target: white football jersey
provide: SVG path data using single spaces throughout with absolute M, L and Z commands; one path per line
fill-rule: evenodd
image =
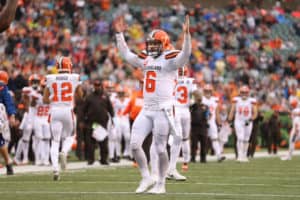
M 160 110 L 167 107 L 171 107 L 175 102 L 173 93 L 175 88 L 175 82 L 178 68 L 184 66 L 188 62 L 191 51 L 191 40 L 190 36 L 185 36 L 181 52 L 177 50 L 165 51 L 162 54 L 155 58 L 151 57 L 144 53 L 138 55 L 131 52 L 126 43 L 123 34 L 119 33 L 120 34 L 116 34 L 117 46 L 123 58 L 132 65 L 136 67 L 140 67 L 144 73 L 144 84 L 143 88 L 144 102 L 144 109 L 149 110 Z
M 130 99 L 128 98 L 124 98 L 124 100 L 122 101 L 118 98 L 116 98 L 114 105 L 114 109 L 115 113 L 119 116 L 121 116 L 123 112 L 128 104 Z
M 189 107 L 191 99 L 192 93 L 194 91 L 197 89 L 196 85 L 192 82 L 194 82 L 194 78 L 184 77 L 179 77 L 177 80 L 176 86 L 175 89 L 175 106 L 182 107 Z
M 253 105 L 257 104 L 256 99 L 252 98 L 248 98 L 244 100 L 240 97 L 234 97 L 233 102 L 234 103 L 236 104 L 235 111 L 235 119 L 238 120 L 249 120 L 252 116 L 252 111 Z
M 50 105 L 53 106 L 71 106 L 72 108 L 74 101 L 74 94 L 77 87 L 80 83 L 78 74 L 73 74 L 64 73 L 60 74 L 54 74 L 48 75 L 46 76 L 46 80 L 47 88 L 49 89 L 50 93 L 50 101 L 51 101 Z
M 47 120 L 49 115 L 49 110 L 50 106 L 48 104 L 44 104 L 43 102 L 43 98 L 42 94 L 39 93 L 35 96 L 36 100 L 36 107 L 34 115 L 36 119 L 43 120 Z
M 218 106 L 219 100 L 217 97 L 212 96 L 209 98 L 208 98 L 204 96 L 202 98 L 202 103 L 207 106 L 208 106 L 211 117 L 210 117 L 209 121 L 211 121 L 215 122 L 216 120 L 216 110 Z
M 291 115 L 292 115 L 292 119 L 293 121 L 298 120 L 300 120 L 300 108 L 298 107 L 294 109 L 293 108 Z

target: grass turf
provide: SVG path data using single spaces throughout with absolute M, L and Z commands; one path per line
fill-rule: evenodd
M 82 170 L 65 172 L 61 174 L 61 180 L 57 182 L 52 181 L 52 173 L 36 174 L 21 174 L 9 177 L 3 176 L 0 177 L 0 200 L 48 200 L 57 199 L 80 200 L 91 200 L 96 199 L 107 200 L 112 199 L 125 200 L 129 199 L 132 200 L 139 199 L 148 200 L 164 199 L 168 200 L 179 199 L 199 199 L 203 200 L 220 199 L 252 200 L 300 199 L 300 172 L 298 169 L 300 165 L 300 157 L 294 157 L 292 161 L 280 161 L 279 158 L 269 158 L 255 159 L 248 163 L 237 163 L 234 161 L 227 161 L 223 163 L 212 162 L 205 164 L 196 163 L 189 165 L 189 171 L 182 174 L 187 176 L 188 180 L 184 182 L 167 181 L 167 194 L 161 195 L 152 195 L 146 194 L 136 195 L 134 192 L 140 180 L 138 169 L 129 167 Z

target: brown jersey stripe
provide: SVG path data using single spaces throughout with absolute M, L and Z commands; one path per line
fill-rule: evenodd
M 138 54 L 138 57 L 142 59 L 146 59 L 147 55 L 148 54 L 143 53 L 139 53 L 141 54 Z
M 166 59 L 170 59 L 175 57 L 180 53 L 178 52 L 173 52 L 171 53 L 166 55 L 165 58 Z

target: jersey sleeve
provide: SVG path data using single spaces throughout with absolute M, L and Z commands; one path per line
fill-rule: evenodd
M 130 51 L 125 40 L 123 33 L 117 33 L 116 35 L 117 47 L 120 53 L 122 58 L 124 59 L 129 63 L 135 67 L 139 67 L 143 66 L 143 62 L 145 58 L 146 58 L 144 54 L 142 54 L 138 55 Z
M 16 109 L 15 104 L 8 90 L 7 86 L 4 86 L 2 89 L 1 94 L 2 92 L 2 101 L 4 105 L 9 116 L 11 115 L 15 115 L 16 113 Z
M 250 103 L 251 101 L 251 105 L 257 105 L 257 102 L 255 98 L 251 98 Z
M 186 35 L 185 33 L 182 48 L 182 50 L 180 51 L 172 51 L 169 53 L 165 55 L 165 60 L 166 60 L 168 64 L 167 65 L 170 70 L 175 70 L 179 68 L 179 67 L 183 67 L 189 60 L 191 53 L 191 38 L 190 34 Z

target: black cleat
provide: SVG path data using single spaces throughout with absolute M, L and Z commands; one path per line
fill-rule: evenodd
M 55 181 L 59 181 L 60 180 L 60 176 L 58 171 L 54 171 L 53 180 Z
M 218 160 L 219 163 L 224 161 L 226 158 L 225 156 L 221 156 Z
M 6 164 L 7 174 L 8 175 L 13 175 L 14 173 L 13 169 L 13 165 L 12 164 L 8 164 L 7 166 Z

